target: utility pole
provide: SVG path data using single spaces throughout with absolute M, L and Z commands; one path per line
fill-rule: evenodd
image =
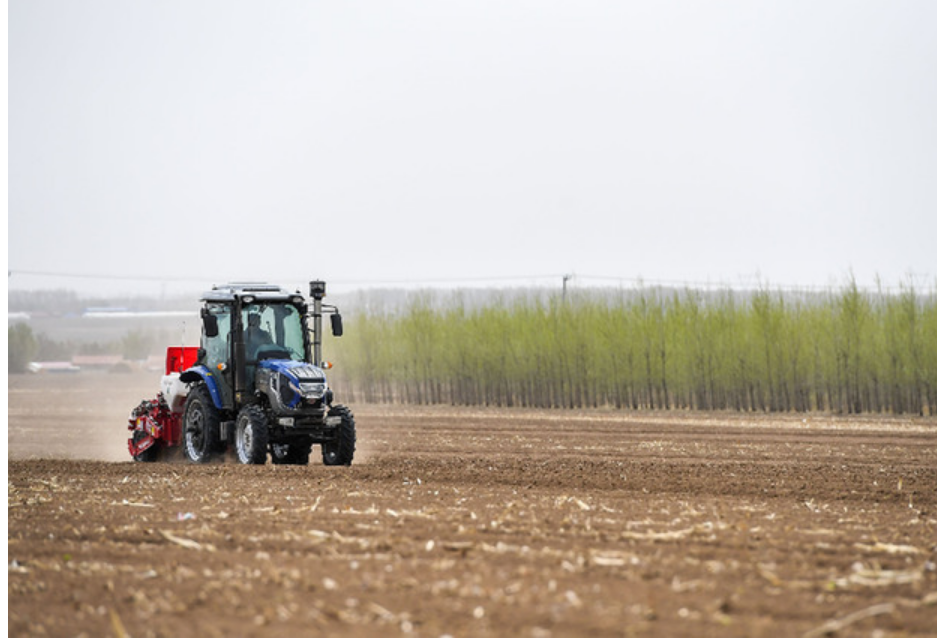
M 562 278 L 562 299 L 565 304 L 567 292 L 567 287 L 568 281 L 572 279 L 573 275 L 571 274 L 565 274 Z

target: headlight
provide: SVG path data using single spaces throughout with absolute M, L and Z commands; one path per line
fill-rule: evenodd
M 326 382 L 322 379 L 314 381 L 299 381 L 284 374 L 282 381 L 285 381 L 292 395 L 288 400 L 284 393 L 282 393 L 285 403 L 294 405 L 293 396 L 297 395 L 307 400 L 318 400 L 323 397 L 328 387 Z
M 307 399 L 321 399 L 327 388 L 327 384 L 324 382 L 304 382 L 299 384 L 299 390 L 303 397 Z

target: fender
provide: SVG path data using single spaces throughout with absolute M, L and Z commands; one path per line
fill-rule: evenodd
M 211 371 L 205 365 L 198 365 L 190 368 L 182 373 L 179 378 L 182 382 L 189 383 L 200 381 L 204 382 L 209 392 L 215 407 L 220 410 L 223 409 L 221 395 L 214 377 Z

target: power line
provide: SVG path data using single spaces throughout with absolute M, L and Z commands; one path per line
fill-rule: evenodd
M 519 281 L 554 280 L 563 276 L 558 274 L 540 275 L 492 276 L 468 277 L 408 278 L 404 279 L 330 279 L 329 283 L 333 285 L 356 286 L 443 284 L 475 283 L 505 281 Z M 8 270 L 9 276 L 17 275 L 51 277 L 60 277 L 78 279 L 167 282 L 211 282 L 215 283 L 227 281 L 232 277 L 211 277 L 207 276 L 189 277 L 116 274 L 62 272 L 58 271 Z M 291 276 L 270 279 L 283 280 L 296 278 Z
M 632 287 L 654 287 L 722 290 L 764 290 L 816 292 L 830 291 L 848 286 L 848 282 L 822 284 L 777 284 L 757 276 L 748 277 L 746 281 L 741 278 L 737 283 L 710 280 L 704 281 L 631 278 L 601 275 L 574 275 L 573 279 L 611 282 Z M 920 273 L 908 273 L 909 284 L 917 288 L 937 287 L 937 280 L 929 275 Z M 856 285 L 858 290 L 869 292 L 893 292 L 906 290 L 907 286 L 903 284 L 893 285 L 880 284 L 875 286 Z
M 49 277 L 57 277 L 77 279 L 111 280 L 118 281 L 141 281 L 164 282 L 194 282 L 217 281 L 204 277 L 182 277 L 115 274 L 112 273 L 104 274 L 25 270 L 8 270 L 8 278 L 17 275 Z
M 455 277 L 394 279 L 388 280 L 348 280 L 336 279 L 331 282 L 338 285 L 403 285 L 436 284 L 449 284 L 481 282 L 516 281 L 555 280 L 564 276 L 559 274 L 549 274 L 545 275 L 523 275 L 501 276 Z
M 329 283 L 334 286 L 378 287 L 383 286 L 428 286 L 437 285 L 452 286 L 474 284 L 515 282 L 519 285 L 534 282 L 555 283 L 565 291 L 570 284 L 592 282 L 602 282 L 632 288 L 653 287 L 728 290 L 766 290 L 820 292 L 827 291 L 842 287 L 847 284 L 818 285 L 814 284 L 774 284 L 757 276 L 752 276 L 738 282 L 678 280 L 567 273 L 458 277 L 402 278 L 396 279 L 331 279 Z M 106 281 L 124 281 L 174 283 L 197 283 L 207 285 L 231 280 L 231 277 L 189 276 L 159 276 L 136 274 L 86 273 L 10 269 L 7 277 L 21 276 L 54 277 Z M 910 286 L 926 288 L 937 285 L 937 281 L 931 275 L 919 273 L 908 273 Z M 863 291 L 897 292 L 906 289 L 906 285 L 881 285 L 875 286 L 856 286 Z M 296 278 L 292 276 L 285 278 L 270 278 L 271 281 L 284 281 Z

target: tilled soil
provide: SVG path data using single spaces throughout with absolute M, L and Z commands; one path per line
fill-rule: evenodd
M 671 636 L 935 636 L 937 612 L 937 420 L 916 418 L 551 411 L 355 405 L 360 450 L 351 468 L 326 468 L 315 454 L 309 467 L 131 463 L 126 452 L 126 416 L 157 384 L 147 377 L 76 376 L 72 377 L 11 377 L 9 385 L 9 633 L 15 636 L 270 636 L 274 635 L 551 636 L 640 635 Z

